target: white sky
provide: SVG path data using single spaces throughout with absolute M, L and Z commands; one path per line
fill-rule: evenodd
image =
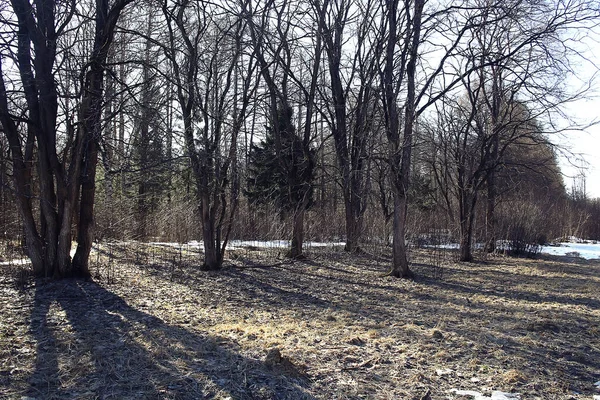
M 565 133 L 565 137 L 560 139 L 558 144 L 565 147 L 566 150 L 573 154 L 564 153 L 560 158 L 560 163 L 561 169 L 564 175 L 564 182 L 567 189 L 570 190 L 573 184 L 573 179 L 583 171 L 585 175 L 585 182 L 587 195 L 592 198 L 600 198 L 600 125 L 595 125 L 588 128 L 584 131 L 573 131 Z M 600 99 L 580 101 L 572 108 L 574 114 L 581 119 L 589 121 L 600 117 Z M 576 168 L 583 165 L 585 169 Z
M 597 27 L 583 35 L 575 45 L 579 50 L 582 56 L 579 60 L 575 61 L 578 65 L 577 76 L 573 77 L 568 80 L 575 88 L 581 88 L 587 82 L 593 81 L 592 88 L 586 97 L 570 104 L 566 111 L 576 122 L 582 125 L 597 123 L 582 131 L 575 131 L 565 132 L 564 137 L 560 138 L 556 144 L 564 146 L 567 151 L 558 159 L 563 173 L 565 186 L 570 191 L 573 185 L 573 178 L 584 173 L 585 177 L 585 186 L 588 197 L 595 198 L 600 198 L 600 68 L 600 54 L 597 50 L 600 45 L 600 28 Z

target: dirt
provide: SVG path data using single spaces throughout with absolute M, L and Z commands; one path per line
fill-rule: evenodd
M 198 255 L 186 249 L 136 244 L 114 244 L 96 249 L 92 280 L 35 280 L 19 266 L 0 266 L 0 398 L 15 399 L 362 399 L 467 399 L 473 397 L 457 395 L 456 390 L 474 390 L 490 397 L 493 390 L 521 394 L 521 399 L 590 399 L 600 393 L 593 383 L 600 381 L 600 262 L 569 258 L 547 258 L 528 260 L 499 257 L 476 263 L 457 263 L 424 251 L 415 251 L 412 258 L 416 280 L 401 280 L 385 276 L 390 259 L 384 256 L 350 255 L 340 252 L 314 249 L 306 260 L 298 261 L 263 257 L 260 251 L 247 250 L 230 253 L 224 270 L 202 273 Z

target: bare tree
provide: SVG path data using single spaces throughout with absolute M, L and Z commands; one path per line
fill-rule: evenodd
M 562 87 L 564 80 L 575 71 L 565 59 L 573 60 L 579 56 L 576 50 L 569 45 L 570 28 L 576 26 L 580 29 L 589 28 L 599 16 L 597 6 L 587 2 L 535 4 L 521 1 L 514 1 L 490 8 L 485 3 L 479 4 L 483 12 L 480 17 L 480 22 L 468 34 L 472 39 L 461 55 L 462 85 L 466 95 L 462 102 L 454 102 L 465 123 L 450 135 L 459 135 L 454 140 L 456 153 L 454 159 L 456 169 L 461 239 L 461 260 L 469 261 L 473 258 L 471 248 L 476 205 L 481 191 L 486 190 L 486 249 L 491 252 L 495 249 L 496 233 L 497 172 L 504 163 L 503 156 L 512 145 L 517 145 L 527 140 L 543 144 L 547 141 L 546 137 L 556 132 L 554 118 L 564 104 L 584 95 L 585 91 L 567 91 Z
M 245 20 L 239 17 L 240 10 L 235 11 L 235 5 L 228 4 L 232 9 L 201 2 L 184 1 L 178 4 L 163 3 L 162 9 L 167 22 L 169 46 L 164 48 L 173 70 L 173 80 L 184 123 L 184 135 L 186 151 L 190 159 L 195 182 L 204 246 L 204 258 L 203 269 L 217 269 L 221 267 L 236 207 L 239 190 L 239 178 L 237 174 L 237 152 L 238 138 L 257 87 L 256 64 L 252 55 L 244 52 L 247 28 Z
M 33 5 L 26 0 L 13 0 L 12 7 L 15 19 L 8 22 L 10 26 L 15 26 L 17 30 L 6 34 L 15 37 L 16 49 L 5 46 L 0 62 L 2 78 L 0 82 L 0 118 L 4 132 L 10 144 L 18 208 L 24 223 L 27 248 L 36 275 L 62 277 L 66 276 L 89 275 L 88 260 L 93 238 L 93 210 L 95 191 L 95 175 L 97 160 L 105 63 L 108 51 L 112 43 L 115 26 L 122 9 L 133 0 L 118 0 L 110 6 L 107 0 L 97 1 L 90 11 L 95 22 L 93 43 L 84 69 L 79 72 L 82 82 L 77 125 L 70 148 L 61 149 L 61 135 L 59 97 L 56 75 L 64 66 L 68 53 L 62 46 L 70 47 L 79 39 L 70 33 L 79 6 L 72 2 L 36 0 Z M 32 200 L 35 181 L 32 172 L 32 163 L 36 157 L 39 178 L 40 224 L 36 223 Z M 71 224 L 78 213 L 77 250 L 72 263 L 70 258 L 71 238 Z M 19 80 L 11 81 L 10 66 L 6 62 L 9 58 L 18 67 Z M 22 98 L 25 106 L 19 111 L 14 104 L 22 104 Z
M 409 269 L 405 239 L 408 187 L 409 183 L 414 126 L 416 117 L 416 71 L 421 41 L 421 32 L 424 4 L 425 0 L 415 0 L 413 5 L 407 1 L 402 9 L 398 0 L 386 2 L 385 16 L 387 25 L 387 39 L 382 78 L 383 103 L 387 137 L 390 148 L 389 162 L 391 167 L 391 177 L 394 202 L 392 256 L 392 267 L 390 274 L 397 277 L 411 277 L 412 273 Z M 406 92 L 404 104 L 404 115 L 401 120 L 398 104 L 400 90 L 405 88 Z M 400 54 L 397 56 L 397 48 L 400 42 Z M 400 127 L 401 122 L 405 123 L 401 131 Z
M 366 2 L 344 1 L 314 0 L 313 4 L 316 10 L 319 23 L 319 33 L 323 38 L 330 81 L 329 94 L 323 101 L 334 140 L 338 164 L 340 169 L 344 200 L 346 231 L 346 251 L 355 252 L 360 251 L 359 243 L 363 227 L 363 217 L 367 206 L 369 178 L 370 143 L 373 139 L 375 103 L 377 96 L 376 81 L 379 71 L 379 62 L 383 49 L 383 31 L 381 27 L 381 3 L 371 0 Z

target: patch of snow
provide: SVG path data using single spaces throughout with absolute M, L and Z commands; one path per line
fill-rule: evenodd
M 290 247 L 290 240 L 277 240 L 267 241 L 251 240 L 247 241 L 241 240 L 233 240 L 229 242 L 227 248 L 231 250 L 238 248 L 250 247 L 263 248 L 286 248 Z
M 342 247 L 346 245 L 346 242 L 341 241 L 337 242 L 314 242 L 310 241 L 312 242 L 306 242 L 306 245 L 309 247 Z
M 464 396 L 469 396 L 473 397 L 473 400 L 520 400 L 522 396 L 518 393 L 509 393 L 498 391 L 492 391 L 491 397 L 485 396 L 481 392 L 470 390 L 464 390 L 450 389 L 454 394 Z
M 568 237 L 566 242 L 557 243 L 540 247 L 540 252 L 546 254 L 560 256 L 575 256 L 590 260 L 591 259 L 600 259 L 600 243 L 596 241 L 588 241 L 575 237 Z M 445 243 L 447 244 L 433 245 L 426 245 L 425 247 L 453 250 L 458 249 L 460 247 L 458 243 Z M 509 248 L 510 241 L 497 241 L 497 248 L 500 250 L 505 250 Z M 484 244 L 476 243 L 473 248 L 482 248 Z
M 600 395 L 594 395 L 593 398 L 593 400 L 600 400 Z
M 438 369 L 436 370 L 436 374 L 439 376 L 449 375 L 453 373 L 453 370 L 448 368 L 444 369 Z
M 190 248 L 197 249 L 203 249 L 203 243 L 197 242 L 199 241 L 191 241 L 187 243 L 169 242 L 150 242 L 147 244 L 157 246 L 173 247 L 178 249 L 182 247 L 184 247 L 188 249 Z
M 20 265 L 27 265 L 31 263 L 30 259 L 14 259 L 12 260 L 0 262 L 0 266 Z
M 232 250 L 250 247 L 271 249 L 276 248 L 287 249 L 291 245 L 289 240 L 271 240 L 267 241 L 257 240 L 230 240 L 227 245 L 227 250 Z M 191 241 L 187 243 L 167 242 L 150 242 L 149 245 L 164 246 L 178 248 L 183 247 L 203 250 L 204 247 L 202 242 L 195 241 Z M 309 247 L 341 247 L 345 246 L 345 242 L 314 242 L 310 241 L 308 242 L 304 242 L 304 246 Z
M 596 243 L 569 242 L 558 243 L 558 246 L 541 246 L 541 253 L 559 256 L 573 255 L 586 259 L 596 259 L 600 258 L 600 244 Z
M 594 382 L 594 386 L 596 386 L 599 390 L 600 388 L 600 381 L 599 381 L 595 383 Z
M 457 243 L 444 243 L 446 244 L 434 245 L 427 245 L 424 247 L 431 248 L 437 248 L 442 249 L 455 250 L 460 248 L 460 245 Z
M 472 396 L 476 400 L 484 399 L 485 398 L 482 393 L 476 391 L 470 390 L 463 390 L 451 389 L 451 393 L 452 392 L 457 395 L 464 396 Z

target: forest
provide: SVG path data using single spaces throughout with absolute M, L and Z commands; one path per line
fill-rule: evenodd
M 0 398 L 233 398 L 588 399 L 600 390 L 600 264 L 573 250 L 565 256 L 548 255 L 543 249 L 571 241 L 600 241 L 600 199 L 588 197 L 584 172 L 574 178 L 561 173 L 559 157 L 577 158 L 561 145 L 561 137 L 593 125 L 595 116 L 581 122 L 569 115 L 569 105 L 595 95 L 597 66 L 588 58 L 600 20 L 600 4 L 592 0 L 82 0 L 4 0 L 0 6 L 0 343 Z

